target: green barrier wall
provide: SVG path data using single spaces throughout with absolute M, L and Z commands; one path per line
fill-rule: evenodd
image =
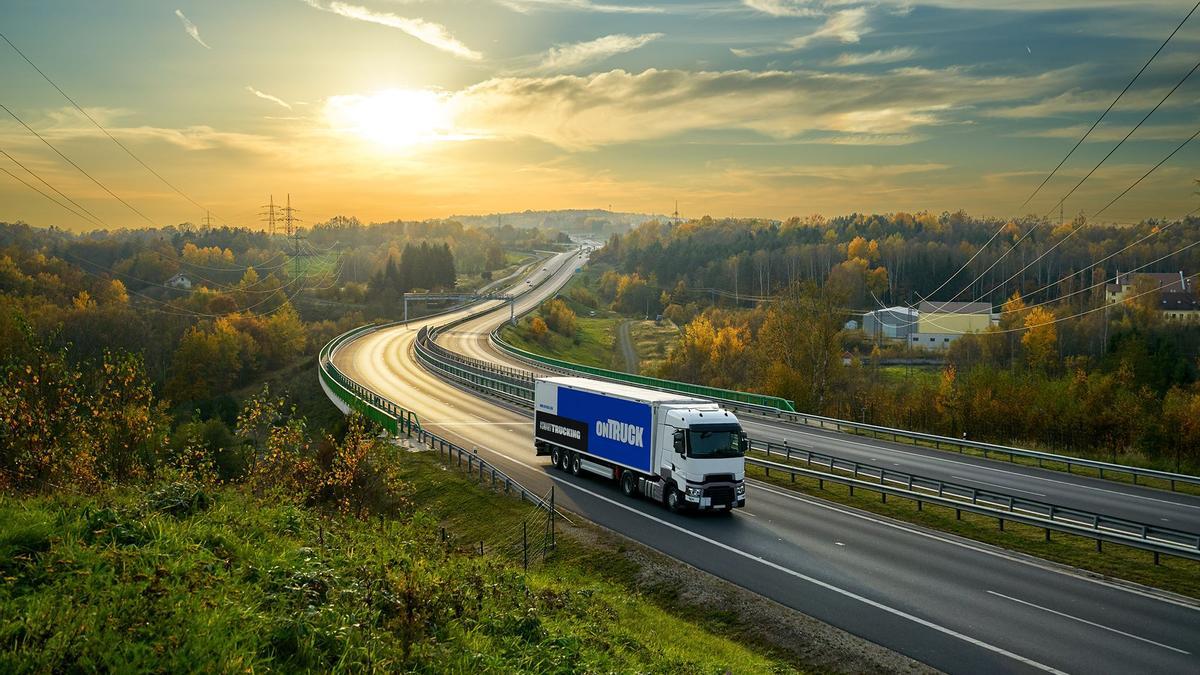
M 508 344 L 495 335 L 495 342 L 504 349 L 516 355 L 559 368 L 638 385 L 690 394 L 707 398 L 773 408 L 787 412 L 796 412 L 792 402 L 782 398 L 752 393 L 705 386 L 632 374 L 569 362 L 526 351 Z

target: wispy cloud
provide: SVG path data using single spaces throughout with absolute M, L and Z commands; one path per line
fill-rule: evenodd
M 779 17 L 793 17 L 816 16 L 821 14 L 820 10 L 813 7 L 814 3 L 807 0 L 742 0 L 745 6 L 760 12 Z
M 287 109 L 292 110 L 292 105 L 278 97 L 268 94 L 257 89 L 250 85 L 248 85 L 244 88 L 258 98 L 269 101 Z
M 731 50 L 735 55 L 745 57 L 793 51 L 805 48 L 814 41 L 836 40 L 846 44 L 859 42 L 861 35 L 868 32 L 867 21 L 867 12 L 865 7 L 856 7 L 851 9 L 841 10 L 829 15 L 823 24 L 811 33 L 791 39 L 785 45 L 762 48 L 736 49 Z
M 632 5 L 597 3 L 590 0 L 496 0 L 498 4 L 514 11 L 522 13 L 527 13 L 538 10 L 567 10 L 605 13 L 652 14 L 665 12 L 664 8 L 656 6 L 642 4 Z
M 378 12 L 365 7 L 338 1 L 326 2 L 319 0 L 304 0 L 309 6 L 345 17 L 398 29 L 417 39 L 438 49 L 465 59 L 477 61 L 482 60 L 483 56 L 480 52 L 471 49 L 453 36 L 445 26 L 419 18 L 404 17 L 388 12 Z
M 181 10 L 176 9 L 175 13 L 182 23 L 187 34 L 199 44 L 207 49 L 212 49 L 200 36 L 198 28 L 192 21 L 188 19 Z
M 497 77 L 459 91 L 449 97 L 458 130 L 476 137 L 535 138 L 568 150 L 587 150 L 603 146 L 671 136 L 698 130 L 749 130 L 774 138 L 847 145 L 895 145 L 918 140 L 920 130 L 961 121 L 956 111 L 994 102 L 1024 100 L 1058 91 L 1079 74 L 1078 69 L 1062 69 L 1029 76 L 980 77 L 962 69 L 901 68 L 877 74 L 806 71 L 738 71 L 704 72 L 650 69 L 637 74 L 618 70 L 584 76 Z
M 610 35 L 589 41 L 555 46 L 546 52 L 539 65 L 535 68 L 535 72 L 563 72 L 601 61 L 615 55 L 632 51 L 662 37 L 663 33 L 648 33 L 636 36 L 621 34 Z
M 918 49 L 911 47 L 899 47 L 891 49 L 874 51 L 867 53 L 843 53 L 836 58 L 828 62 L 828 65 L 839 67 L 879 64 L 887 64 L 910 60 L 917 55 Z

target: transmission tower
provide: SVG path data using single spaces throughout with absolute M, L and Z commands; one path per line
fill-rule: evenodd
M 276 227 L 276 208 L 273 201 L 273 195 L 271 195 L 268 205 L 261 206 L 268 211 L 260 212 L 259 216 L 264 216 L 263 221 L 267 223 L 267 229 L 270 236 L 274 236 Z
M 212 220 L 211 213 L 206 210 L 206 214 L 203 219 L 206 228 L 211 229 L 211 224 Z
M 676 199 L 675 204 L 675 208 L 673 212 L 672 217 L 673 224 L 678 224 L 680 217 L 678 209 L 678 202 Z
M 301 242 L 304 238 L 300 233 L 299 229 L 296 224 L 303 221 L 293 215 L 300 211 L 290 206 L 290 193 L 287 193 L 286 206 L 282 208 L 287 238 L 292 239 L 292 246 L 293 276 L 299 276 L 299 258 L 313 255 L 310 251 L 301 249 Z

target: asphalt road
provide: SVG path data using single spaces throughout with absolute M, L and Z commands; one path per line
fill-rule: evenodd
M 1178 493 L 1001 461 L 958 455 L 945 451 L 856 436 L 747 415 L 738 414 L 749 437 L 827 453 L 841 458 L 964 485 L 1008 493 L 1015 496 L 1191 532 L 1200 532 L 1200 496 Z M 439 337 L 439 343 L 457 352 L 479 359 L 526 370 L 537 371 L 528 364 L 493 346 L 488 339 L 488 333 L 503 323 L 504 317 L 489 315 L 467 323 Z
M 342 347 L 333 358 L 345 374 L 415 411 L 426 428 L 479 451 L 535 491 L 557 485 L 560 505 L 672 556 L 836 626 L 948 672 L 1196 672 L 1200 667 L 1200 607 L 1155 593 L 1091 578 L 980 544 L 756 484 L 750 486 L 747 508 L 729 516 L 708 517 L 673 514 L 658 505 L 624 499 L 613 484 L 559 473 L 533 454 L 531 421 L 526 414 L 446 383 L 416 365 L 411 348 L 420 322 L 369 334 Z M 447 344 L 482 344 L 469 336 L 508 315 L 506 308 L 455 329 Z M 570 263 L 546 287 L 519 301 L 518 310 L 534 305 L 568 279 L 575 265 Z

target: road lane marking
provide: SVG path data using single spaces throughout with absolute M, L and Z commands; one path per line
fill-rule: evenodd
M 1063 671 L 1021 655 L 885 604 L 749 553 L 634 508 L 548 473 L 555 482 L 579 491 L 683 534 L 722 549 L 733 554 L 761 564 L 804 581 L 939 632 L 1046 672 L 1066 675 Z
M 1161 643 L 1078 617 L 1074 616 L 1013 597 L 990 590 L 986 593 L 1059 616 L 1073 620 L 1143 642 L 1186 655 L 1191 655 L 1190 652 Z
M 994 467 L 913 452 L 888 446 L 873 445 L 847 439 L 833 437 L 813 431 L 787 428 L 782 428 L 783 433 L 792 432 L 803 436 L 821 439 L 833 443 L 840 443 L 857 446 L 877 451 L 882 448 L 892 452 L 930 460 L 966 466 L 977 469 L 1007 474 L 1035 480 L 1045 481 L 1077 488 L 1097 491 L 1187 508 L 1200 509 L 1200 505 L 1194 505 L 1176 501 L 1162 499 L 1061 480 Z M 751 425 L 757 425 L 772 429 L 778 434 L 781 428 L 763 421 L 750 421 Z
M 980 480 L 951 475 L 953 479 L 976 483 L 1013 491 L 1026 493 L 1041 497 L 1046 497 L 1046 494 L 1011 487 L 1000 484 L 992 483 Z
M 794 493 L 782 492 L 758 481 L 747 479 L 746 482 L 759 490 L 871 522 L 981 553 L 1103 586 L 1116 590 L 1130 593 L 1195 611 L 1200 611 L 1200 605 L 1191 604 L 1168 597 L 1113 583 L 1089 576 L 1085 576 L 1027 559 L 1010 555 L 1000 551 L 972 545 L 966 542 L 940 536 L 934 533 L 904 526 L 898 523 L 880 519 L 869 515 L 838 507 L 829 502 L 806 498 Z

